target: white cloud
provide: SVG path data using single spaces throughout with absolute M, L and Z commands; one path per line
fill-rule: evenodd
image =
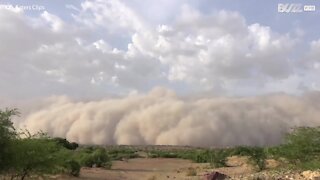
M 64 27 L 65 29 L 63 21 L 58 17 L 45 11 L 41 15 L 42 18 L 49 23 L 50 23 L 51 27 L 53 31 L 61 31 Z
M 144 25 L 141 19 L 129 8 L 122 2 L 118 0 L 106 0 L 108 1 L 100 0 L 96 0 L 94 1 L 84 1 L 81 5 L 81 9 L 80 13 L 73 16 L 77 21 L 87 26 L 92 27 L 102 27 L 114 33 L 118 31 L 131 32 L 138 31 L 144 28 Z
M 209 91 L 224 92 L 228 94 L 247 93 L 258 94 L 262 92 L 280 91 L 297 92 L 292 89 L 301 84 L 302 78 L 296 73 L 298 68 L 290 55 L 295 49 L 296 38 L 289 33 L 281 34 L 273 31 L 271 27 L 265 26 L 258 23 L 248 24 L 243 16 L 237 12 L 221 11 L 205 14 L 185 4 L 181 8 L 181 12 L 172 23 L 156 25 L 146 23 L 144 19 L 122 1 L 117 0 L 97 1 L 84 1 L 73 16 L 75 21 L 67 22 L 58 15 L 45 11 L 38 17 L 29 17 L 26 13 L 0 10 L 0 43 L 0 51 L 1 55 L 0 60 L 2 64 L 0 74 L 3 80 L 0 84 L 3 94 L 15 96 L 21 88 L 26 89 L 25 96 L 33 95 L 66 94 L 81 96 L 93 94 L 105 95 L 109 90 L 121 93 L 134 90 L 144 91 L 156 86 L 167 86 L 179 90 L 185 88 L 184 92 L 193 91 Z M 130 36 L 130 42 L 123 44 L 127 49 L 116 48 L 104 34 L 112 33 L 115 39 Z M 319 45 L 319 41 L 313 41 L 309 55 L 316 68 Z M 290 89 L 280 85 L 283 82 L 288 82 Z M 42 93 L 35 93 L 38 89 Z
M 289 76 L 292 70 L 292 64 L 289 59 L 288 54 L 294 49 L 295 39 L 286 34 L 279 34 L 274 32 L 268 27 L 257 24 L 247 25 L 244 18 L 240 14 L 232 12 L 222 11 L 209 15 L 204 15 L 188 6 L 184 6 L 184 8 L 176 23 L 170 26 L 166 25 L 159 26 L 156 31 L 142 32 L 138 33 L 133 36 L 133 46 L 145 54 L 158 58 L 158 60 L 169 68 L 168 77 L 169 81 L 180 81 L 199 85 L 199 81 L 203 87 L 207 83 L 207 87 L 219 81 L 227 81 L 235 79 L 239 81 L 247 79 L 254 78 L 258 81 L 266 81 L 266 79 L 271 78 L 276 80 L 286 78 Z
M 312 41 L 310 45 L 309 59 L 312 61 L 313 61 L 313 65 L 316 66 L 317 66 L 316 64 L 320 62 L 320 39 L 318 40 Z

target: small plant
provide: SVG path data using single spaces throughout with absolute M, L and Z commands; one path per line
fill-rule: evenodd
M 251 162 L 256 165 L 258 166 L 259 171 L 264 170 L 266 167 L 266 160 L 267 156 L 263 147 L 256 147 L 238 146 L 240 147 L 235 147 L 232 154 L 235 155 L 244 156 L 248 156 Z
M 197 174 L 197 172 L 195 168 L 191 167 L 190 166 L 187 170 L 186 175 L 189 176 L 196 176 Z
M 222 150 L 217 150 L 213 151 L 213 152 L 211 156 L 211 165 L 217 168 L 220 167 L 224 167 L 226 166 L 226 162 L 228 155 L 228 153 L 226 151 Z
M 265 169 L 266 167 L 266 158 L 267 158 L 263 148 L 259 147 L 253 147 L 251 150 L 250 158 L 249 159 L 253 161 L 258 167 L 260 171 Z
M 90 153 L 87 153 L 87 151 L 82 152 L 80 155 L 80 163 L 82 166 L 89 167 L 97 167 L 110 168 L 111 166 L 111 160 L 108 155 L 105 149 L 103 148 L 97 148 L 97 149 Z
M 79 163 L 73 160 L 68 160 L 66 164 L 67 164 L 67 169 L 69 169 L 68 173 L 73 176 L 78 177 L 80 174 L 80 169 L 81 167 Z
M 119 160 L 130 159 L 139 157 L 139 155 L 135 152 L 137 151 L 132 149 L 126 148 L 121 148 L 117 149 L 109 150 L 107 153 L 109 156 L 111 160 Z

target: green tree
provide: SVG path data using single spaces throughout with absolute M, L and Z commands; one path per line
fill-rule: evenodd
M 12 154 L 10 151 L 9 146 L 11 141 L 16 138 L 16 133 L 15 129 L 11 120 L 12 117 L 16 115 L 19 115 L 19 112 L 15 109 L 5 109 L 4 111 L 0 109 L 0 174 L 1 172 L 2 171 L 6 171 L 9 166 L 8 167 L 8 162 L 9 162 L 12 155 Z
M 57 173 L 63 165 L 63 161 L 60 161 L 59 154 L 60 147 L 56 143 L 45 138 L 26 138 L 20 139 L 13 140 L 11 145 L 10 150 L 13 155 L 8 165 L 10 166 L 10 171 L 14 176 L 19 177 L 23 180 L 30 175 L 36 175 Z
M 30 175 L 37 175 L 52 174 L 64 172 L 67 172 L 72 175 L 79 176 L 80 169 L 80 165 L 71 159 L 71 151 L 67 149 L 61 144 L 47 136 L 46 134 L 41 132 L 33 135 L 28 131 L 21 132 L 17 132 L 13 125 L 12 117 L 20 113 L 15 109 L 6 109 L 4 110 L 0 110 L 0 173 L 11 176 L 12 179 L 17 178 L 24 179 Z M 70 147 L 74 148 L 75 144 L 69 143 Z

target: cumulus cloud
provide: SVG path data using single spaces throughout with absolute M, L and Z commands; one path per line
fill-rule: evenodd
M 159 67 L 159 62 L 138 52 L 133 48 L 128 51 L 123 51 L 112 47 L 109 43 L 102 39 L 97 39 L 91 40 L 87 35 L 92 32 L 87 29 L 78 28 L 73 24 L 67 24 L 57 16 L 45 11 L 38 17 L 28 17 L 22 12 L 17 12 L 0 9 L 0 18 L 3 23 L 0 27 L 0 53 L 2 54 L 1 59 L 0 73 L 2 80 L 0 84 L 2 91 L 0 96 L 8 96 L 14 98 L 22 98 L 38 96 L 44 96 L 52 94 L 68 94 L 78 88 L 75 93 L 79 96 L 91 96 L 87 94 L 106 94 L 106 89 L 116 88 L 120 84 L 122 89 L 127 89 L 136 88 L 143 89 L 143 86 L 148 87 L 148 82 L 158 77 L 156 68 Z M 24 88 L 23 94 L 19 91 Z
M 301 66 L 304 71 L 303 72 L 303 76 L 304 88 L 307 89 L 311 90 L 315 90 L 319 91 L 320 89 L 320 81 L 318 77 L 320 76 L 320 50 L 320 39 L 312 41 L 309 45 L 309 49 L 305 57 L 299 61 L 299 65 Z
M 295 43 L 295 39 L 286 34 L 282 35 L 274 32 L 268 27 L 257 24 L 247 25 L 244 18 L 237 13 L 232 12 L 222 11 L 212 15 L 203 15 L 199 12 L 192 12 L 192 10 L 187 10 L 186 15 L 182 14 L 181 18 L 177 21 L 176 25 L 170 26 L 163 25 L 159 27 L 158 32 L 137 34 L 133 38 L 133 43 L 142 51 L 158 57 L 161 62 L 169 67 L 168 75 L 168 79 L 172 81 L 201 82 L 205 85 L 209 85 L 218 80 L 227 81 L 231 79 L 235 79 L 239 80 L 253 78 L 258 79 L 269 78 L 280 79 L 288 77 L 292 70 L 292 64 L 288 58 L 288 54 L 292 49 Z
M 312 62 L 314 62 L 313 66 L 314 68 L 318 68 L 319 66 L 320 60 L 319 56 L 320 58 L 320 39 L 318 40 L 312 41 L 310 45 L 310 48 L 309 57 Z
M 19 123 L 21 127 L 25 127 L 34 132 L 42 130 L 53 136 L 65 137 L 70 140 L 85 144 L 159 144 L 206 146 L 217 146 L 215 147 L 238 145 L 268 145 L 280 143 L 284 134 L 296 126 L 319 126 L 320 98 L 320 93 L 311 93 L 300 96 L 290 96 L 283 94 L 243 98 L 208 97 L 204 98 L 179 98 L 173 91 L 162 88 L 156 88 L 146 94 L 133 94 L 120 98 L 111 98 L 95 101 L 75 101 L 65 97 L 53 97 L 47 100 L 46 104 L 33 110 Z
M 291 57 L 292 52 L 296 50 L 297 37 L 289 33 L 277 33 L 271 27 L 258 23 L 248 23 L 245 17 L 238 12 L 222 10 L 204 13 L 188 5 L 183 5 L 182 1 L 172 3 L 166 0 L 162 3 L 182 9 L 172 17 L 174 20 L 165 24 L 151 24 L 125 1 L 115 0 L 82 1 L 79 7 L 75 7 L 71 19 L 65 20 L 63 16 L 46 11 L 34 16 L 30 16 L 26 13 L 19 11 L 8 11 L 0 8 L 0 45 L 1 61 L 0 72 L 1 78 L 0 85 L 2 90 L 0 96 L 8 96 L 14 98 L 67 94 L 66 95 L 81 97 L 103 96 L 109 93 L 116 93 L 125 94 L 134 90 L 146 92 L 156 86 L 165 86 L 179 91 L 190 92 L 202 92 L 207 91 L 230 95 L 258 94 L 281 91 L 290 92 L 296 92 L 304 78 L 297 72 L 301 69 Z M 311 59 L 317 59 L 318 41 L 313 41 L 310 55 Z M 290 84 L 290 88 L 280 85 L 284 82 Z M 301 61 L 303 68 L 307 63 Z M 317 67 L 317 61 L 311 65 Z
M 122 2 L 118 0 L 110 0 L 106 1 L 100 0 L 96 0 L 94 1 L 84 1 L 81 5 L 81 9 L 80 13 L 72 16 L 79 22 L 83 24 L 92 28 L 103 27 L 110 31 L 114 33 L 117 31 L 121 30 L 124 32 L 133 32 L 143 30 L 144 26 L 145 26 L 142 20 L 133 10 L 128 7 Z

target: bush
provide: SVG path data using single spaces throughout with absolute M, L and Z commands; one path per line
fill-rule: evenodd
M 135 150 L 128 148 L 118 148 L 120 149 L 116 148 L 118 149 L 114 149 L 107 152 L 111 159 L 114 160 L 119 160 L 135 158 L 140 157 L 138 156 L 140 155 L 136 154 L 136 150 Z
M 19 178 L 24 179 L 31 175 L 38 175 L 63 173 L 67 172 L 74 176 L 79 176 L 80 170 L 80 164 L 76 161 L 80 160 L 74 157 L 87 157 L 85 163 L 87 164 L 95 164 L 98 166 L 110 167 L 111 163 L 104 149 L 96 149 L 89 154 L 85 153 L 80 154 L 86 154 L 86 156 L 76 156 L 79 151 L 71 151 L 78 147 L 78 143 L 69 143 L 66 139 L 58 138 L 50 138 L 45 133 L 41 133 L 32 134 L 28 131 L 17 132 L 13 126 L 11 119 L 13 115 L 18 115 L 17 110 L 6 109 L 5 111 L 0 110 L 0 173 L 4 173 L 12 178 Z
M 260 147 L 254 147 L 251 149 L 250 160 L 251 160 L 257 165 L 260 171 L 265 169 L 266 165 L 266 154 L 264 150 L 264 148 Z
M 228 153 L 223 150 L 215 150 L 213 153 L 212 162 L 211 160 L 211 165 L 213 165 L 215 167 L 224 167 L 226 166 L 226 162 L 228 155 Z
M 79 145 L 77 143 L 73 142 L 71 143 L 67 140 L 63 138 L 61 138 L 57 137 L 52 139 L 55 141 L 60 145 L 66 148 L 66 149 L 73 150 L 77 149 Z
M 158 150 L 154 150 L 150 152 L 149 153 L 149 157 L 154 158 L 177 158 L 178 156 L 177 154 L 173 152 L 163 151 Z
M 246 156 L 250 156 L 250 155 L 252 152 L 252 147 L 243 146 L 240 146 L 233 148 L 232 153 L 232 155 Z
M 93 160 L 97 167 L 104 167 L 105 163 L 109 161 L 109 158 L 107 154 L 105 149 L 101 148 L 100 148 L 96 150 L 92 153 L 92 155 L 91 156 Z
M 195 162 L 200 163 L 204 163 L 211 162 L 213 155 L 212 157 L 213 153 L 208 150 L 205 151 L 199 151 L 195 153 Z
M 80 171 L 81 167 L 79 163 L 77 161 L 73 160 L 69 160 L 66 162 L 67 170 L 68 168 L 68 173 L 73 176 L 78 177 L 80 175 Z
M 249 158 L 251 161 L 253 163 L 258 166 L 258 167 L 260 171 L 264 169 L 265 169 L 266 165 L 266 160 L 267 156 L 265 152 L 265 149 L 261 147 L 256 147 L 238 146 L 240 147 L 235 147 L 233 150 L 232 155 L 247 156 L 249 156 Z
M 195 162 L 200 163 L 210 163 L 212 166 L 217 167 L 225 167 L 226 165 L 226 159 L 228 156 L 229 155 L 227 151 L 220 149 L 216 150 L 209 151 L 211 150 L 201 151 L 197 152 L 195 160 Z
M 17 110 L 15 109 L 7 109 L 3 111 L 0 108 L 0 172 L 2 171 L 6 171 L 8 167 L 9 168 L 8 164 L 13 155 L 10 151 L 9 146 L 12 140 L 16 138 L 16 132 L 13 126 L 13 124 L 11 120 L 12 117 L 19 114 Z
M 80 163 L 82 166 L 91 167 L 95 166 L 98 167 L 110 168 L 111 166 L 111 162 L 107 154 L 106 150 L 102 148 L 98 148 L 91 153 L 82 153 L 80 161 Z
M 60 171 L 64 164 L 64 163 L 59 156 L 60 147 L 56 144 L 48 139 L 42 138 L 36 139 L 38 138 L 26 138 L 24 139 L 18 139 L 13 141 L 10 148 L 10 151 L 13 155 L 8 165 L 10 166 L 10 171 L 17 175 L 22 177 L 21 179 L 25 178 L 31 174 L 54 174 Z
M 83 154 L 79 160 L 80 161 L 80 165 L 86 167 L 91 167 L 89 168 L 93 167 L 94 163 L 93 159 L 90 154 Z
M 315 159 L 307 162 L 303 162 L 299 164 L 297 164 L 297 167 L 303 170 L 319 170 L 320 168 L 320 159 L 319 157 Z
M 320 127 L 313 128 L 309 127 L 298 127 L 300 128 L 295 128 L 291 133 L 287 134 L 285 144 L 281 146 L 281 155 L 286 158 L 292 163 L 307 162 L 313 160 L 315 156 L 316 157 L 320 155 Z

